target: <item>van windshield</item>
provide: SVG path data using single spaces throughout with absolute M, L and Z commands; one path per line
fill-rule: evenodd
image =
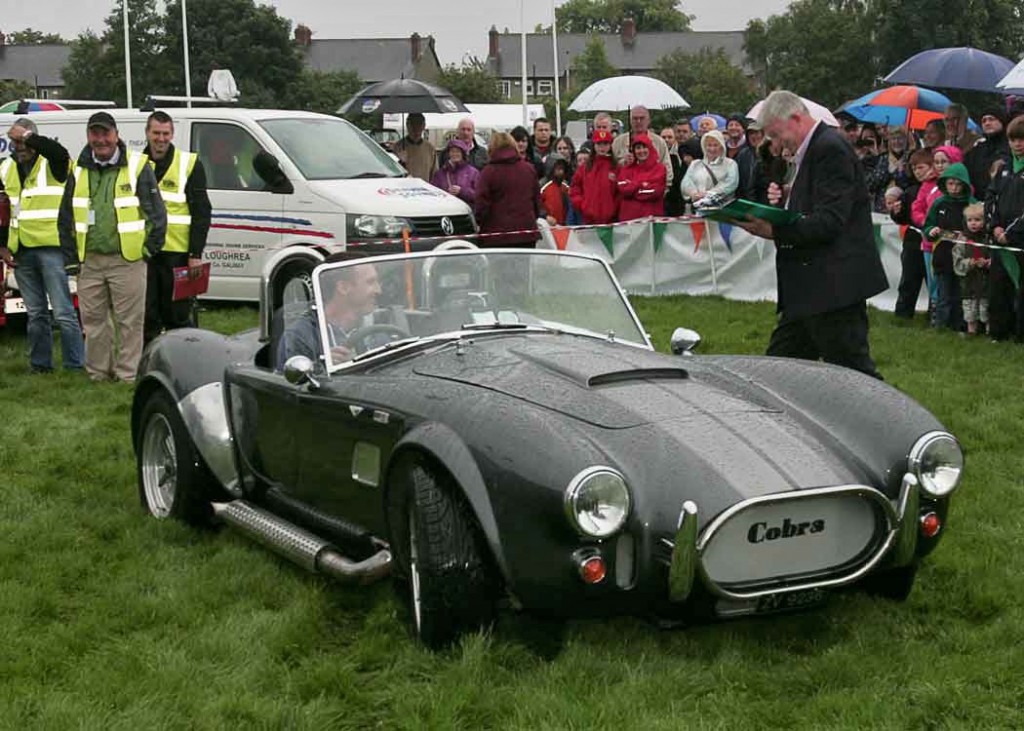
M 406 172 L 385 151 L 348 122 L 338 119 L 312 118 L 295 118 L 265 120 L 258 122 L 283 150 L 307 180 L 402 177 Z

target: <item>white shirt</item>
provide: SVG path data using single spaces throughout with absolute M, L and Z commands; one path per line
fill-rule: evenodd
M 819 126 L 822 124 L 821 121 L 816 121 L 814 125 L 805 137 L 797 151 L 794 157 L 794 173 L 792 179 L 794 183 L 798 175 L 811 140 L 814 136 Z M 786 208 L 789 209 L 789 196 L 787 193 Z

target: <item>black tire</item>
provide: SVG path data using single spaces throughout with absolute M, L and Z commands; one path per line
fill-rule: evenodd
M 862 587 L 868 594 L 899 602 L 906 601 L 911 593 L 914 585 L 918 566 L 914 565 L 885 570 L 868 577 L 863 584 Z
M 493 623 L 495 614 L 495 576 L 474 517 L 448 474 L 416 460 L 402 467 L 390 494 L 389 517 L 391 523 L 392 547 L 397 563 L 396 575 L 409 601 L 413 632 L 419 641 L 433 650 L 443 649 L 459 639 L 461 635 L 489 627 Z
M 317 263 L 311 259 L 299 256 L 283 265 L 281 269 L 274 277 L 273 286 L 274 310 L 284 307 L 297 306 L 303 306 L 308 307 L 307 303 L 313 300 L 313 289 L 312 272 Z
M 151 394 L 142 410 L 138 440 L 136 447 L 138 488 L 142 504 L 151 515 L 159 519 L 174 518 L 195 526 L 210 526 L 213 521 L 211 500 L 221 498 L 220 491 L 198 453 L 175 405 L 165 391 L 158 389 Z

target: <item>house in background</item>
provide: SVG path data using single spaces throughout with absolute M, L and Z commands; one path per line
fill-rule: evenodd
M 583 53 L 592 37 L 598 37 L 603 41 L 608 61 L 623 74 L 650 75 L 655 69 L 660 58 L 676 50 L 695 53 L 705 48 L 713 50 L 723 49 L 732 63 L 745 71 L 748 76 L 753 76 L 753 70 L 747 61 L 744 47 L 745 31 L 637 32 L 634 21 L 626 18 L 621 33 L 589 34 L 558 34 L 560 90 L 565 91 L 571 84 L 572 67 L 577 56 Z M 521 35 L 514 33 L 499 33 L 493 25 L 489 33 L 487 67 L 500 81 L 502 97 L 517 99 L 521 97 Z M 555 77 L 551 34 L 527 34 L 527 96 L 549 96 L 554 94 Z
M 0 31 L 0 81 L 18 81 L 27 83 L 35 87 L 34 97 L 44 99 L 58 99 L 63 96 L 64 82 L 60 71 L 67 62 L 70 52 L 70 46 L 63 44 L 25 44 L 9 45 L 5 35 Z M 8 100 L 0 99 L 0 103 Z
M 436 83 L 442 68 L 435 51 L 434 38 L 430 36 L 423 37 L 416 33 L 407 38 L 379 38 L 313 39 L 313 32 L 307 25 L 299 24 L 294 31 L 294 38 L 302 53 L 306 66 L 312 70 L 325 72 L 352 71 L 366 84 L 392 79 L 407 78 Z

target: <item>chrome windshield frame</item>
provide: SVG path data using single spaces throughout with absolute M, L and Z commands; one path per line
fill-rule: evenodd
M 323 294 L 321 287 L 321 275 L 328 271 L 370 263 L 374 264 L 454 257 L 501 255 L 513 255 L 527 257 L 544 256 L 594 261 L 604 268 L 642 339 L 642 343 L 628 340 L 616 339 L 617 344 L 650 350 L 654 350 L 647 333 L 639 319 L 626 294 L 607 261 L 599 257 L 587 254 L 542 249 L 534 250 L 496 248 L 470 250 L 432 251 L 392 254 L 354 259 L 346 261 L 318 265 L 312 273 L 313 287 L 313 303 L 316 309 L 318 332 L 322 342 L 328 342 L 327 325 L 322 306 Z M 608 340 L 608 336 L 566 324 L 564 329 L 545 321 L 543 325 L 531 326 L 509 330 L 497 325 L 492 329 L 477 329 L 452 331 L 433 334 L 390 348 L 383 346 L 360 357 L 337 364 L 329 363 L 325 353 L 323 358 L 329 375 L 400 354 L 426 342 L 445 342 L 484 335 L 503 334 L 518 332 L 556 332 L 571 335 L 603 339 Z

